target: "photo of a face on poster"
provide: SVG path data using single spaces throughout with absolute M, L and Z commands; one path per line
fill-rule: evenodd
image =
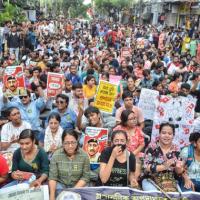
M 100 148 L 100 145 L 97 139 L 93 138 L 92 138 L 88 140 L 86 144 L 86 151 L 90 159 L 90 162 L 93 163 L 97 163 L 98 161 L 98 159 L 101 153 L 99 152 Z
M 24 77 L 23 68 L 20 66 L 10 66 L 6 68 L 4 76 L 4 82 L 5 92 L 4 92 L 6 97 L 21 96 L 26 96 L 27 94 L 25 86 L 25 81 Z
M 84 139 L 83 150 L 88 154 L 90 161 L 91 164 L 98 164 L 98 159 L 101 154 L 101 153 L 107 145 L 108 137 L 108 129 L 102 128 L 90 127 L 86 127 Z

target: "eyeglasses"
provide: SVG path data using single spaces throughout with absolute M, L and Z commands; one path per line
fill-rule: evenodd
M 10 116 L 13 116 L 20 115 L 20 112 L 18 112 L 10 114 Z
M 64 101 L 58 101 L 57 99 L 56 104 L 64 104 L 66 102 Z
M 19 96 L 20 99 L 27 98 L 29 96 Z
M 74 146 L 77 144 L 77 141 L 70 141 L 72 142 L 65 141 L 67 142 L 63 142 L 63 146 L 71 146 L 69 145 Z

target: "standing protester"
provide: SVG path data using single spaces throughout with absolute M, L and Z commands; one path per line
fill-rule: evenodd
M 16 25 L 15 27 L 14 24 L 11 28 L 11 32 L 8 34 L 7 41 L 7 45 L 9 49 L 9 53 L 11 54 L 15 54 L 17 62 L 19 59 L 19 52 L 21 45 L 20 41 L 21 42 L 20 34 L 17 31 Z

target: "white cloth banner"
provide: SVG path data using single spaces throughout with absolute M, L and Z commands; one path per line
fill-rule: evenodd
M 190 134 L 193 130 L 194 114 L 194 110 L 196 102 L 196 99 L 194 99 L 183 97 L 179 97 L 175 98 L 168 96 L 164 96 L 164 95 L 160 97 L 158 105 L 157 104 L 154 117 L 154 121 L 151 140 L 154 142 L 158 139 L 159 131 L 160 124 L 163 122 L 169 122 L 175 125 L 176 128 L 175 131 L 174 143 L 180 147 L 182 147 L 189 144 L 189 136 Z

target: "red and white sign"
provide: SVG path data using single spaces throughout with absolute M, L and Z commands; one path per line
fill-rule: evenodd
M 54 97 L 59 94 L 62 93 L 62 86 L 64 82 L 64 76 L 63 74 L 55 73 L 50 73 L 49 71 L 47 81 L 47 96 L 50 97 Z

